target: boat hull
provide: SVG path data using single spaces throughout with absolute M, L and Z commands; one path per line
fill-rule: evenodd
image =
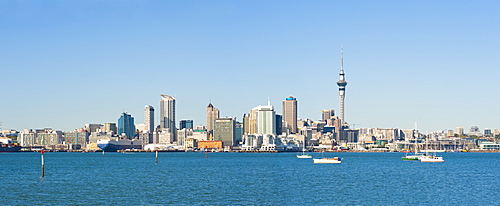
M 425 156 L 419 159 L 421 160 L 419 161 L 424 162 L 444 162 L 444 159 L 442 157 L 430 156 Z
M 297 158 L 305 158 L 303 159 L 308 158 L 312 158 L 312 155 L 297 155 Z
M 19 146 L 1 146 L 0 149 L 0 153 L 7 152 L 16 152 L 20 151 L 21 147 Z
M 103 141 L 98 141 L 97 145 L 98 145 L 99 148 L 106 152 L 117 152 L 118 150 L 135 149 L 142 149 L 142 145 L 141 141 L 137 140 L 120 140 L 116 141 L 116 140 L 107 140 Z
M 336 158 L 327 158 L 317 159 L 313 159 L 313 162 L 316 164 L 337 164 L 342 162 L 340 158 L 334 157 Z

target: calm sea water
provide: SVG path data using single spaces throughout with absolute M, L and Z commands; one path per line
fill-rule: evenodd
M 499 205 L 500 183 L 500 153 L 447 153 L 442 155 L 447 162 L 437 163 L 406 162 L 401 160 L 402 153 L 325 153 L 325 156 L 338 156 L 344 158 L 343 164 L 313 164 L 311 159 L 297 159 L 294 153 L 210 153 L 207 159 L 204 153 L 159 153 L 159 164 L 155 164 L 155 153 L 106 153 L 103 158 L 102 153 L 45 153 L 45 177 L 41 178 L 41 155 L 37 153 L 1 153 L 0 158 L 0 174 L 1 178 L 0 199 L 2 205 L 166 205 L 374 205 Z

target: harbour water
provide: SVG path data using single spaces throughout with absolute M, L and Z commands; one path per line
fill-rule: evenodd
M 311 159 L 297 159 L 294 153 L 210 153 L 207 159 L 204 153 L 159 153 L 159 163 L 155 164 L 155 153 L 107 153 L 103 155 L 99 153 L 45 153 L 45 177 L 41 177 L 41 153 L 2 153 L 0 157 L 1 166 L 0 171 L 1 180 L 0 195 L 2 205 L 186 205 L 499 205 L 498 196 L 500 192 L 500 153 L 443 153 L 445 163 L 425 163 L 401 160 L 402 153 L 325 153 L 325 156 L 338 156 L 345 159 L 341 164 L 313 164 Z

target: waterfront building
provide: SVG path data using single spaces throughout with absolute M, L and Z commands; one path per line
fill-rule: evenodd
M 209 149 L 207 150 L 215 149 L 220 150 L 218 149 L 223 149 L 223 141 L 199 141 L 198 143 L 198 147 L 201 149 Z
M 207 126 L 207 130 L 208 134 L 212 134 L 213 132 L 213 122 L 214 120 L 219 118 L 220 117 L 219 110 L 216 108 L 210 103 L 209 104 L 206 110 Z
M 193 120 L 180 120 L 179 123 L 179 129 L 193 129 Z
M 274 108 L 268 101 L 268 105 L 263 106 L 259 105 L 260 106 L 256 107 L 257 113 L 257 133 L 260 134 L 266 134 L 275 135 L 276 133 L 276 115 L 274 109 Z
M 39 132 L 36 133 L 36 143 L 37 145 L 52 146 L 60 144 L 62 144 L 63 136 L 63 135 L 62 131 L 57 131 L 49 129 L 45 129 L 45 131 Z
M 283 128 L 282 130 L 288 134 L 293 134 L 297 133 L 297 99 L 292 96 L 290 96 L 283 100 Z
M 89 142 L 89 137 L 90 132 L 88 132 L 85 130 L 79 130 L 81 131 L 76 130 L 75 131 L 65 132 L 63 133 L 64 137 L 64 143 L 70 145 L 69 148 L 72 149 L 81 149 L 84 147 L 86 147 Z M 95 133 L 97 132 L 92 132 Z
M 107 132 L 105 133 L 112 132 L 114 133 L 112 134 L 118 134 L 116 123 L 104 123 L 104 126 L 102 128 L 102 132 Z
M 222 141 L 224 147 L 231 146 L 235 146 L 237 142 L 236 143 L 235 127 L 236 119 L 234 118 L 219 118 L 214 120 L 213 129 L 213 140 L 216 141 Z
M 164 94 L 161 95 L 162 99 L 160 101 L 160 128 L 161 130 L 170 132 L 172 137 L 173 141 L 175 141 L 176 130 L 175 123 L 175 98 L 171 96 Z
M 35 133 L 30 129 L 25 129 L 21 132 L 20 132 L 17 139 L 19 144 L 23 147 L 33 146 L 37 144 L 36 141 L 36 133 Z
M 129 114 L 125 112 L 124 111 L 118 120 L 118 134 L 121 135 L 125 134 L 128 138 L 130 138 L 136 136 L 135 133 L 134 117 L 133 117 Z
M 149 105 L 146 105 L 144 111 L 144 122 L 146 129 L 151 135 L 153 131 L 154 132 L 155 127 L 154 118 L 154 110 L 153 106 Z
M 464 135 L 464 128 L 462 127 L 456 127 L 456 132 L 455 133 L 460 136 L 463 135 Z
M 178 129 L 177 132 L 177 145 L 180 146 L 185 146 L 185 139 L 187 138 L 189 130 L 185 128 L 181 129 Z

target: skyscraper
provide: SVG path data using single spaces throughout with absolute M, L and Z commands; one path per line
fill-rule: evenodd
M 276 114 L 274 110 L 274 107 L 268 103 L 268 105 L 264 106 L 260 106 L 256 107 L 257 109 L 257 133 L 260 134 L 276 134 Z
M 219 141 L 223 141 L 223 145 L 226 147 L 227 146 L 235 146 L 237 142 L 236 143 L 235 126 L 236 122 L 236 118 L 218 118 L 213 121 L 213 140 Z
M 172 140 L 175 141 L 176 130 L 175 123 L 175 98 L 171 96 L 163 94 L 161 95 L 162 99 L 160 101 L 160 128 L 163 129 L 168 129 L 169 133 L 171 133 L 172 137 L 173 137 Z
M 344 107 L 345 89 L 347 83 L 345 80 L 343 65 L 343 50 L 342 48 L 341 55 L 341 61 L 340 74 L 340 78 L 337 84 L 339 88 L 340 104 L 340 117 L 341 125 L 342 127 L 345 123 L 344 114 Z
M 210 103 L 209 104 L 207 107 L 207 114 L 206 112 L 207 118 L 207 133 L 210 134 L 213 132 L 213 122 L 214 120 L 219 118 L 219 110 L 216 108 Z
M 289 131 L 288 132 L 292 134 L 298 133 L 297 132 L 297 99 L 292 96 L 287 97 L 283 102 L 283 132 Z
M 135 135 L 135 130 L 134 117 L 133 117 L 129 114 L 124 112 L 120 117 L 118 120 L 118 134 L 120 135 L 124 134 L 129 138 L 134 137 Z
M 154 110 L 153 106 L 149 105 L 147 105 L 145 106 L 144 115 L 144 121 L 146 129 L 152 134 L 154 131 L 155 126 L 154 125 Z

